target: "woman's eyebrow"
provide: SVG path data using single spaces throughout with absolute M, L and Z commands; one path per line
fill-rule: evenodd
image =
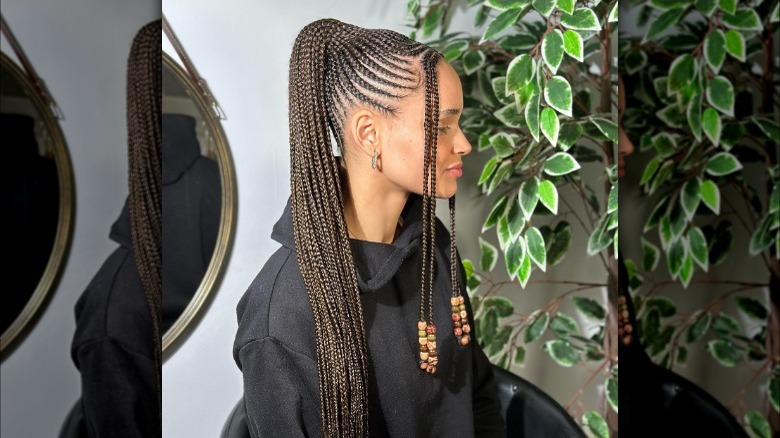
M 449 108 L 440 111 L 439 116 L 441 118 L 459 114 L 461 110 L 460 108 Z

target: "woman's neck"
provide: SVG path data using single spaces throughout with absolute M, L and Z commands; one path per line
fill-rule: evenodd
M 352 170 L 348 173 L 343 164 L 340 168 L 345 219 L 350 237 L 373 242 L 392 243 L 400 232 L 399 218 L 409 196 L 409 192 L 394 190 L 388 188 L 379 172 L 369 168 L 370 172 Z

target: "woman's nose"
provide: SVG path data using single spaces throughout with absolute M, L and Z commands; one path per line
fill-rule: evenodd
M 469 142 L 462 131 L 460 131 L 455 143 L 454 150 L 456 154 L 460 154 L 465 155 L 469 154 L 471 152 L 472 148 Z

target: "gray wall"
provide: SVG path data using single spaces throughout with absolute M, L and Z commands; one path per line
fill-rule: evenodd
M 47 306 L 24 340 L 2 363 L 0 374 L 2 393 L 0 405 L 0 434 L 5 438 L 55 436 L 66 414 L 80 393 L 79 375 L 71 360 L 69 348 L 75 327 L 73 308 L 76 301 L 94 274 L 116 245 L 108 239 L 109 228 L 118 215 L 127 192 L 127 141 L 125 109 L 126 62 L 132 40 L 137 30 L 145 24 L 160 17 L 160 0 L 131 1 L 77 0 L 54 2 L 43 0 L 3 0 L 2 14 L 37 71 L 46 83 L 65 115 L 65 120 L 60 123 L 68 146 L 75 177 L 75 213 L 74 232 L 67 262 Z M 2 52 L 17 59 L 3 36 Z
M 163 370 L 163 436 L 217 436 L 230 410 L 243 393 L 241 375 L 232 358 L 232 344 L 237 326 L 235 308 L 238 301 L 265 262 L 278 246 L 270 237 L 272 227 L 281 213 L 289 194 L 289 160 L 287 102 L 288 63 L 294 40 L 301 28 L 316 19 L 331 17 L 362 26 L 388 28 L 407 34 L 409 29 L 404 26 L 405 0 L 358 2 L 348 0 L 279 2 L 197 2 L 182 0 L 164 0 L 163 11 L 199 72 L 207 81 L 228 117 L 223 123 L 236 169 L 238 192 L 238 220 L 230 259 L 206 314 L 176 351 L 167 352 Z M 465 160 L 464 175 L 459 184 L 457 222 L 459 250 L 464 258 L 478 260 L 479 252 L 477 237 L 489 207 L 486 199 L 477 195 L 476 184 L 482 165 L 489 158 L 475 148 Z M 540 349 L 528 352 L 526 367 L 514 370 L 543 388 L 565 404 L 590 373 L 585 369 L 564 369 L 556 364 Z M 576 278 L 583 282 L 605 281 L 599 262 L 584 255 L 587 236 L 577 232 L 567 259 L 547 274 L 552 279 Z M 540 307 L 562 290 L 542 285 L 536 285 L 524 291 L 517 289 L 510 293 L 519 309 L 529 312 Z M 472 19 L 460 8 L 456 11 L 451 29 L 470 29 Z M 590 393 L 584 403 L 593 409 L 598 407 L 598 396 Z M 438 212 L 441 218 L 447 218 L 446 202 L 441 201 Z M 603 178 L 596 169 L 588 169 L 587 178 Z M 164 40 L 164 50 L 175 57 L 173 47 Z M 494 232 L 486 232 L 490 239 L 497 245 Z M 545 278 L 537 272 L 531 281 Z M 603 298 L 603 292 L 596 290 L 593 295 Z M 505 276 L 499 263 L 495 271 Z M 563 307 L 572 315 L 574 309 Z

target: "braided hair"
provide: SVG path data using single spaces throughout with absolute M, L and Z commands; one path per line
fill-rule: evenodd
M 139 29 L 133 41 L 127 64 L 127 114 L 129 165 L 129 211 L 133 252 L 139 274 L 152 317 L 155 355 L 158 409 L 161 414 L 161 342 L 160 323 L 161 317 L 162 269 L 162 186 L 161 181 L 162 159 L 161 141 L 162 137 L 161 114 L 162 83 L 161 78 L 161 41 L 162 33 L 161 20 L 156 20 Z
M 362 28 L 332 19 L 322 19 L 305 26 L 295 40 L 289 67 L 289 127 L 291 162 L 291 207 L 296 253 L 314 318 L 323 436 L 368 436 L 368 354 L 362 307 L 344 212 L 339 166 L 329 139 L 331 132 L 342 155 L 344 150 L 344 125 L 350 110 L 361 104 L 388 116 L 396 116 L 403 100 L 424 87 L 425 96 L 422 255 L 422 298 L 427 286 L 432 293 L 435 246 L 436 157 L 438 105 L 437 63 L 445 58 L 433 49 L 391 30 Z M 450 242 L 454 245 L 454 195 L 450 200 L 452 225 Z M 421 300 L 421 316 L 425 301 Z

